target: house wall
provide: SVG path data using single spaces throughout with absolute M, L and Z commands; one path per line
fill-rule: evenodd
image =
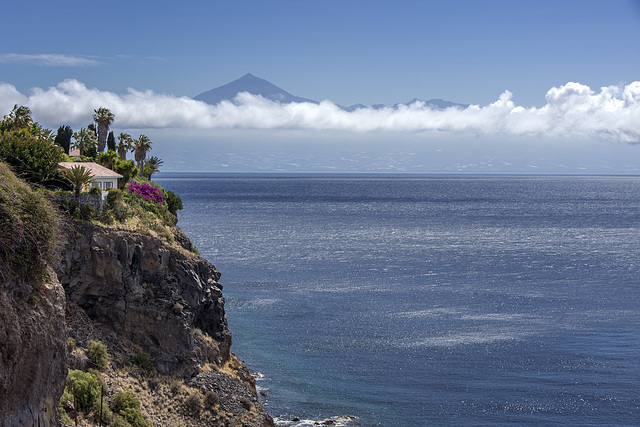
M 96 185 L 100 187 L 103 191 L 107 191 L 110 188 L 117 188 L 117 178 L 98 178 L 100 179 L 96 179 Z

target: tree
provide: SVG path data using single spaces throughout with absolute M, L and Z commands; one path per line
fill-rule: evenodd
M 107 150 L 111 150 L 115 152 L 116 150 L 116 144 L 114 136 L 113 131 L 110 131 L 107 138 Z
M 5 160 L 12 167 L 14 172 L 22 178 L 30 182 L 39 183 L 53 178 L 57 176 L 58 163 L 63 161 L 63 149 L 45 140 L 37 137 L 23 130 L 20 131 L 7 132 L 0 134 L 0 158 Z
M 150 180 L 153 174 L 159 172 L 159 169 L 163 162 L 162 160 L 155 156 L 152 156 L 144 163 L 143 176 Z
M 67 170 L 66 176 L 73 186 L 75 191 L 75 195 L 76 203 L 79 199 L 80 190 L 81 190 L 85 184 L 88 184 L 93 181 L 93 177 L 89 171 L 83 166 L 74 166 Z
M 114 170 L 115 165 L 119 158 L 116 152 L 112 150 L 107 150 L 107 152 L 99 154 L 96 161 L 103 166 L 109 169 Z
M 134 140 L 133 145 L 133 149 L 136 163 L 137 161 L 139 171 L 143 172 L 144 160 L 145 162 L 147 152 L 151 150 L 152 142 L 147 136 L 141 134 L 138 139 Z
M 31 182 L 40 183 L 56 176 L 58 172 L 57 163 L 63 160 L 63 152 L 62 148 L 53 144 L 50 130 L 44 129 L 36 122 L 32 120 L 30 110 L 26 107 L 20 107 L 14 106 L 13 110 L 0 121 L 0 156 L 13 168 L 14 172 L 22 178 Z
M 18 107 L 16 103 L 12 110 L 8 115 L 4 116 L 4 120 L 0 126 L 0 131 L 15 130 L 24 129 L 28 128 L 32 126 L 33 122 L 30 109 L 25 106 Z
M 118 143 L 117 150 L 121 161 L 122 160 L 126 160 L 126 153 L 133 150 L 133 139 L 129 134 L 125 133 L 121 133 L 118 137 L 119 145 Z
M 97 125 L 98 147 L 98 152 L 100 153 L 104 152 L 106 144 L 107 136 L 110 125 L 114 122 L 115 117 L 111 111 L 104 107 L 100 107 L 94 111 L 93 119 Z
M 82 128 L 80 131 L 73 134 L 74 142 L 71 148 L 75 148 L 79 149 L 81 158 L 83 156 L 94 157 L 97 153 L 96 146 L 97 148 L 97 143 L 95 135 L 92 131 L 87 128 Z
M 119 182 L 118 187 L 122 188 L 134 178 L 138 173 L 138 169 L 135 164 L 134 160 L 116 160 L 114 167 L 114 171 L 119 174 L 123 175 L 123 178 Z
M 63 148 L 66 154 L 69 155 L 69 152 L 71 144 L 71 139 L 73 135 L 72 129 L 68 126 L 60 126 L 58 129 L 57 134 L 54 141 L 55 144 Z

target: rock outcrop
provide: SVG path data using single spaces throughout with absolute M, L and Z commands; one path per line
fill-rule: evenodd
M 142 232 L 72 221 L 59 212 L 50 201 L 17 178 L 0 161 L 0 427 L 52 427 L 61 425 L 61 417 L 70 423 L 70 415 L 83 417 L 81 425 L 98 426 L 98 417 L 124 416 L 81 407 L 70 400 L 59 402 L 67 384 L 68 369 L 81 370 L 101 382 L 106 405 L 112 404 L 115 395 L 121 391 L 135 392 L 140 400 L 140 414 L 148 425 L 184 426 L 274 426 L 273 422 L 259 400 L 254 381 L 244 364 L 230 352 L 231 334 L 228 327 L 218 269 L 190 251 L 192 244 L 178 229 L 166 226 L 161 239 L 152 235 L 153 222 L 143 215 L 137 219 L 145 224 Z M 103 352 L 98 363 L 92 348 Z M 171 232 L 175 233 L 173 244 L 167 243 Z
M 65 289 L 68 300 L 82 308 L 93 322 L 122 338 L 137 344 L 155 360 L 155 365 L 160 373 L 189 377 L 196 373 L 199 366 L 207 362 L 221 367 L 230 357 L 231 334 L 228 328 L 218 270 L 205 260 L 151 236 L 122 230 L 107 229 L 87 224 L 76 224 L 67 244 L 62 251 L 58 271 L 59 280 Z M 193 332 L 197 328 L 213 339 L 214 347 L 203 352 L 194 340 Z
M 68 333 L 81 348 L 90 340 L 100 340 L 108 346 L 113 359 L 107 380 L 111 393 L 126 386 L 124 360 L 135 360 L 137 351 L 149 356 L 155 368 L 165 379 L 179 377 L 185 388 L 168 386 L 159 379 L 134 380 L 139 394 L 154 394 L 154 399 L 146 399 L 145 415 L 154 425 L 231 426 L 273 426 L 273 422 L 259 400 L 254 381 L 244 364 L 230 352 L 231 338 L 224 307 L 219 271 L 207 261 L 185 249 L 188 245 L 178 239 L 173 246 L 151 235 L 118 229 L 105 228 L 85 223 L 73 223 L 67 243 L 60 252 L 57 270 L 58 277 L 66 292 Z M 179 402 L 194 401 L 193 395 L 215 395 L 215 409 L 209 412 L 197 410 Z M 71 365 L 83 362 L 75 358 L 76 352 L 72 354 Z M 168 388 L 173 390 L 170 398 Z
M 0 426 L 31 426 L 46 427 L 58 425 L 58 401 L 66 382 L 67 337 L 64 313 L 65 300 L 64 291 L 53 272 L 49 270 L 47 274 L 48 279 L 36 290 L 31 284 L 16 280 L 3 283 L 0 292 L 0 390 Z

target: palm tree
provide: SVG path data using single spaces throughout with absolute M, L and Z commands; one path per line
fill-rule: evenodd
M 151 150 L 152 142 L 147 136 L 141 134 L 138 139 L 134 140 L 133 144 L 133 148 L 135 159 L 138 165 L 138 169 L 143 173 L 144 160 L 145 162 L 147 152 Z
M 144 164 L 143 175 L 150 181 L 153 174 L 159 172 L 159 168 L 163 165 L 163 161 L 155 156 L 151 156 Z
M 74 166 L 68 169 L 66 174 L 68 179 L 74 187 L 75 193 L 75 197 L 76 203 L 79 199 L 80 191 L 84 185 L 88 184 L 93 181 L 93 177 L 89 171 L 83 166 Z
M 97 125 L 98 141 L 98 152 L 101 153 L 104 151 L 106 144 L 107 137 L 110 125 L 112 124 L 115 118 L 111 111 L 103 107 L 94 110 L 93 118 Z
M 80 152 L 81 157 L 85 155 L 85 152 L 89 153 L 95 150 L 97 142 L 94 133 L 90 130 L 86 128 L 82 128 L 81 130 L 73 134 L 74 142 L 71 148 L 78 148 Z
M 109 150 L 104 153 L 99 154 L 96 159 L 96 162 L 109 169 L 114 170 L 116 163 L 119 159 L 117 154 L 113 150 Z
M 121 133 L 117 138 L 119 142 L 117 149 L 119 156 L 120 160 L 126 160 L 126 152 L 133 150 L 133 139 L 129 134 L 125 133 Z
M 11 130 L 16 130 L 28 128 L 34 123 L 31 117 L 31 112 L 29 108 L 25 106 L 18 107 L 16 103 L 10 113 L 4 117 L 4 121 L 9 126 Z

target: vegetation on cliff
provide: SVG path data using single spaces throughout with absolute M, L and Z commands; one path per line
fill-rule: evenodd
M 46 264 L 52 260 L 55 249 L 62 237 L 59 233 L 59 216 L 54 207 L 41 192 L 36 191 L 15 176 L 5 163 L 0 162 L 0 280 L 4 283 L 14 280 L 20 280 L 26 283 L 31 283 L 36 290 L 40 286 L 45 278 Z
M 64 379 L 66 375 L 66 331 L 64 319 L 64 292 L 50 266 L 54 257 L 55 249 L 62 239 L 59 233 L 59 217 L 55 208 L 43 195 L 16 177 L 5 163 L 0 162 L 0 425 L 37 425 L 43 427 L 57 426 L 57 400 L 64 387 Z
M 198 256 L 187 237 L 176 227 L 178 210 L 183 209 L 180 197 L 149 180 L 163 161 L 154 157 L 145 159 L 152 142 L 145 137 L 135 140 L 121 133 L 119 152 L 98 153 L 92 126 L 72 135 L 70 127 L 60 126 L 57 139 L 31 119 L 29 108 L 17 107 L 0 122 L 0 284 L 1 347 L 0 368 L 0 423 L 54 426 L 58 412 L 66 424 L 99 425 L 122 427 L 157 425 L 227 426 L 240 425 L 274 425 L 258 398 L 254 382 L 243 363 L 228 351 L 231 343 L 217 269 Z M 129 185 L 109 190 L 105 201 L 96 209 L 76 198 L 70 190 L 53 188 L 71 186 L 68 177 L 56 165 L 67 156 L 71 137 L 96 160 L 122 174 Z M 113 120 L 108 111 L 95 112 L 101 139 Z M 133 150 L 146 178 L 140 176 L 134 162 L 126 159 L 126 150 Z M 86 197 L 102 198 L 102 191 L 97 188 Z M 115 139 L 108 136 L 106 145 L 114 149 Z M 8 283 L 18 284 L 9 289 Z
M 41 268 L 31 269 L 31 251 L 41 247 L 43 252 L 37 259 L 43 259 L 49 254 L 56 228 L 52 222 L 58 217 L 44 196 L 45 189 L 55 190 L 55 197 L 50 191 L 48 198 L 54 200 L 73 220 L 88 221 L 105 226 L 127 229 L 158 236 L 172 244 L 176 238 L 184 243 L 189 241 L 176 227 L 178 210 L 182 209 L 182 202 L 176 194 L 149 180 L 153 173 L 157 172 L 163 161 L 154 156 L 146 159 L 153 142 L 143 134 L 135 140 L 127 134 L 120 134 L 119 154 L 112 150 L 104 151 L 108 128 L 114 120 L 114 116 L 108 109 L 102 108 L 95 110 L 94 119 L 98 127 L 98 134 L 89 126 L 74 134 L 69 126 L 60 126 L 55 139 L 50 130 L 45 129 L 32 119 L 29 108 L 16 106 L 0 122 L 0 161 L 6 162 L 2 173 L 6 175 L 10 169 L 20 178 L 38 186 L 42 191 L 25 191 L 29 186 L 21 185 L 17 193 L 6 189 L 16 183 L 4 176 L 2 181 L 6 184 L 0 199 L 7 220 L 1 224 L 3 235 L 0 241 L 0 256 L 10 261 L 8 272 L 12 274 L 39 272 Z M 100 208 L 96 208 L 94 203 L 80 203 L 80 191 L 87 185 L 91 185 L 94 177 L 82 166 L 75 166 L 65 170 L 57 165 L 62 161 L 84 160 L 94 161 L 123 175 L 119 188 L 111 189 L 105 204 L 99 201 L 103 191 L 95 187 L 90 191 Z M 33 235 L 27 235 L 21 225 L 22 217 L 33 220 L 31 225 L 40 224 L 42 230 L 31 227 Z M 66 153 L 70 147 L 79 149 L 80 157 L 70 158 Z M 138 165 L 125 157 L 128 151 L 133 152 Z M 184 247 L 196 249 L 188 242 Z

